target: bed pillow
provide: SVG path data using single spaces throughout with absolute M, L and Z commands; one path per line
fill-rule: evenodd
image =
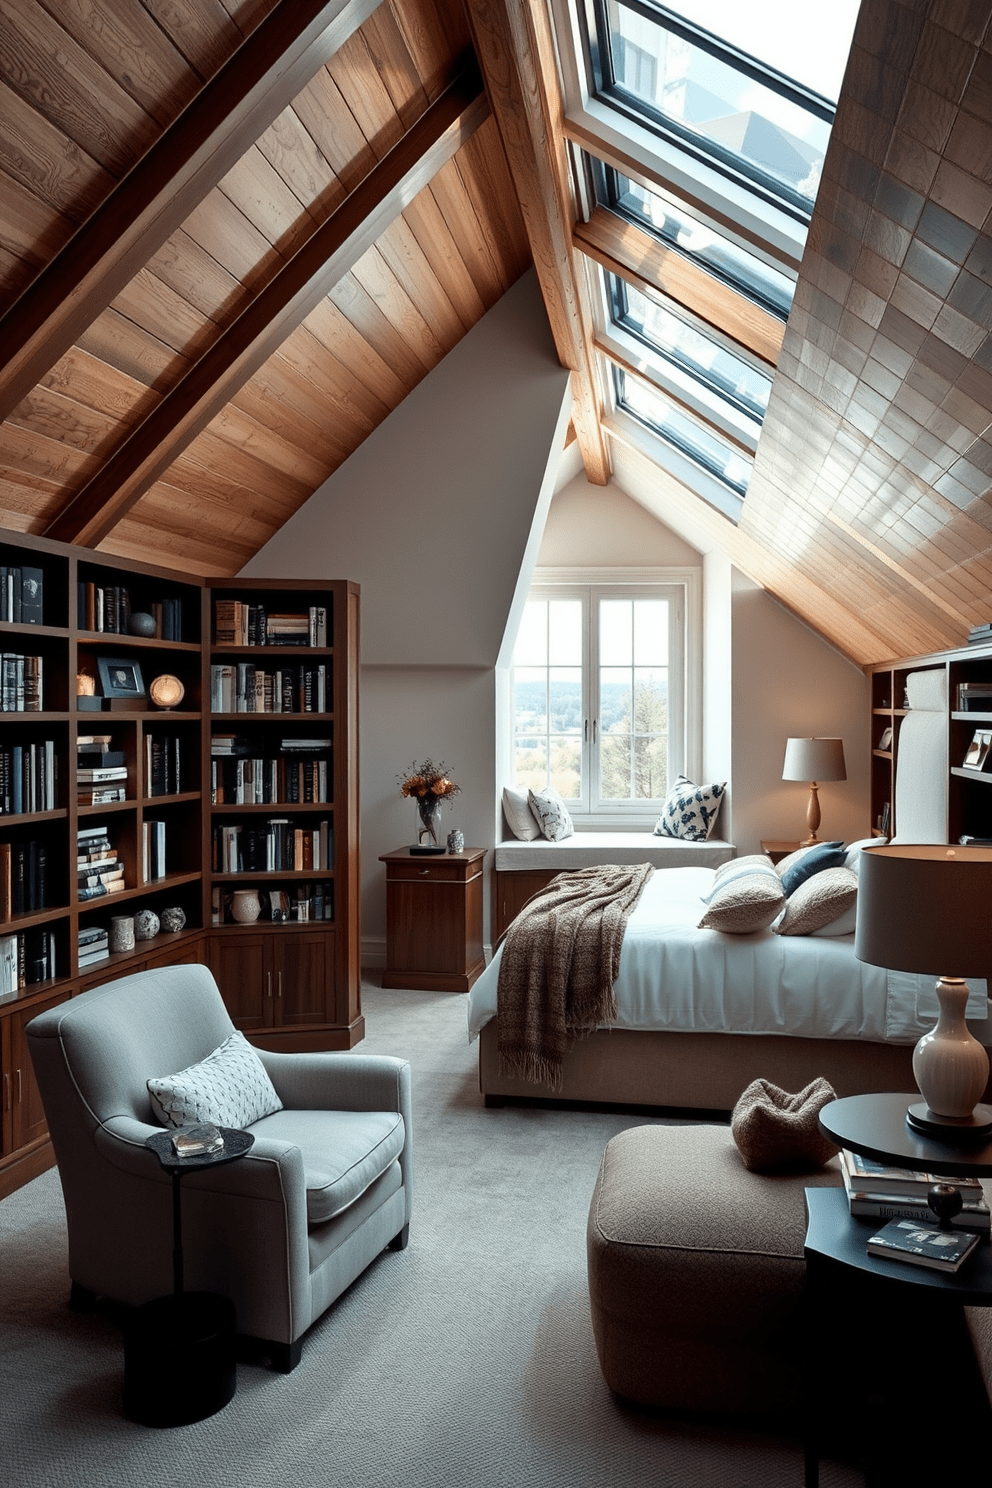
M 807 935 L 835 921 L 857 903 L 858 877 L 852 870 L 842 867 L 831 867 L 813 875 L 797 888 L 787 900 L 785 912 L 775 929 L 780 935 Z
M 845 865 L 846 851 L 840 840 L 814 844 L 780 861 L 778 871 L 787 895 L 791 895 L 797 888 L 811 876 L 828 868 Z
M 777 919 L 787 901 L 780 879 L 773 869 L 755 865 L 744 865 L 740 873 L 715 883 L 703 900 L 707 907 L 697 927 L 733 934 L 750 934 L 766 929 Z
M 889 840 L 884 837 L 871 837 L 853 842 L 847 846 L 843 865 L 858 874 L 859 870 L 861 857 L 861 851 L 865 848 L 873 846 L 885 846 Z
M 235 1031 L 215 1050 L 200 1062 L 178 1073 L 147 1080 L 147 1087 L 155 1114 L 165 1127 L 177 1127 L 193 1122 L 211 1122 L 219 1126 L 243 1129 L 263 1117 L 283 1109 L 283 1105 L 259 1056 L 240 1031 Z
M 704 841 L 710 836 L 716 821 L 726 786 L 726 782 L 701 786 L 695 784 L 683 775 L 679 775 L 668 794 L 660 817 L 654 828 L 654 834 L 693 841 Z
M 527 841 L 537 839 L 541 834 L 541 830 L 530 808 L 527 791 L 508 787 L 504 787 L 502 795 L 502 802 L 505 819 L 515 838 Z
M 772 859 L 763 853 L 743 855 L 729 860 L 719 865 L 714 871 L 714 884 L 721 881 L 743 865 L 773 868 Z
M 550 786 L 538 792 L 530 791 L 528 797 L 529 807 L 544 837 L 551 841 L 559 841 L 573 835 L 574 829 L 571 817 L 560 794 Z

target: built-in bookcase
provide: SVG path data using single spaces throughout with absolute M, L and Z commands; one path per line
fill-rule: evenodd
M 0 1197 L 42 1170 L 53 1160 L 23 1035 L 34 1013 L 102 982 L 170 961 L 204 961 L 212 967 L 236 1023 L 258 1042 L 281 1048 L 350 1048 L 363 1034 L 359 997 L 357 723 L 358 589 L 347 582 L 205 581 L 14 532 L 0 538 L 0 656 L 9 657 L 7 700 L 29 706 L 0 707 L 0 1050 L 4 1061 Z M 145 910 L 180 909 L 185 925 L 136 942 L 133 951 L 102 954 L 112 918 Z M 236 690 L 222 708 L 211 705 L 217 667 L 235 667 Z M 249 923 L 229 913 L 238 889 L 251 890 L 261 906 L 258 920 Z M 222 868 L 214 854 L 223 836 L 235 844 Z M 223 624 L 237 614 L 239 632 L 216 633 L 218 605 Z M 241 604 L 250 607 L 253 630 L 242 629 Z

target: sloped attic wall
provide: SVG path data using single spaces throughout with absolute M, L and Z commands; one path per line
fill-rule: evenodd
M 356 580 L 362 587 L 362 646 L 361 728 L 363 935 L 367 960 L 379 959 L 385 932 L 385 881 L 377 856 L 413 840 L 414 809 L 400 797 L 395 777 L 414 759 L 444 760 L 463 791 L 443 817 L 444 830 L 457 825 L 470 845 L 492 845 L 496 789 L 494 671 L 509 618 L 527 590 L 562 448 L 570 405 L 569 375 L 559 364 L 532 270 L 517 283 L 254 558 L 242 573 L 293 577 L 326 576 Z

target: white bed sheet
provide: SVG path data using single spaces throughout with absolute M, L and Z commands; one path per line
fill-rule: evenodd
M 645 886 L 627 922 L 616 987 L 619 1016 L 613 1026 L 637 1030 L 675 1029 L 912 1043 L 934 1026 L 938 1010 L 934 993 L 935 977 L 888 971 L 856 960 L 853 937 L 779 936 L 770 930 L 750 935 L 732 935 L 696 928 L 704 910 L 701 897 L 713 883 L 714 869 L 688 867 L 656 871 Z M 468 996 L 468 1028 L 471 1041 L 496 1013 L 500 949 L 473 986 Z M 967 1016 L 984 1020 L 987 1013 L 985 982 L 971 982 Z

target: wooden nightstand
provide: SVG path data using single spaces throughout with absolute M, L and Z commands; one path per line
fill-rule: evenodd
M 761 851 L 771 858 L 772 863 L 776 863 L 799 848 L 800 844 L 798 841 L 768 840 L 760 840 Z
M 485 849 L 465 848 L 461 853 L 423 856 L 404 848 L 380 856 L 386 867 L 387 889 L 387 962 L 381 983 L 386 988 L 467 992 L 485 967 L 482 944 L 482 871 Z

